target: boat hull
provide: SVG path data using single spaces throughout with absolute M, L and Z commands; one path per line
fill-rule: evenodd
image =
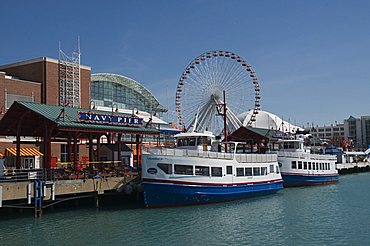
M 144 202 L 147 207 L 159 207 L 176 206 L 200 204 L 221 202 L 241 199 L 274 193 L 283 188 L 282 180 L 272 182 L 253 184 L 231 185 L 230 186 L 224 185 L 210 185 L 194 184 L 162 183 L 157 181 L 153 182 L 147 181 L 144 180 L 143 184 L 144 194 Z
M 339 176 L 336 172 L 336 174 L 328 175 L 312 175 L 300 174 L 286 173 L 282 173 L 282 175 L 284 182 L 284 187 L 288 187 L 307 186 L 317 185 L 330 184 L 335 183 L 339 181 Z

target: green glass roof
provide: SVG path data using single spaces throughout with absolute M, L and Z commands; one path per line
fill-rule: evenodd
M 161 105 L 155 96 L 146 88 L 138 82 L 130 78 L 120 75 L 108 73 L 99 73 L 97 74 L 92 74 L 91 77 L 91 82 L 100 81 L 110 82 L 119 84 L 123 86 L 131 89 L 135 91 L 140 95 L 152 105 L 154 111 L 159 112 L 167 112 L 167 109 Z

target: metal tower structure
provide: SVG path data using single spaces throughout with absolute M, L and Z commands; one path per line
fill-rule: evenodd
M 80 41 L 78 37 L 78 46 L 77 51 L 73 51 L 71 56 L 66 55 L 61 48 L 61 43 L 59 43 L 59 105 L 64 106 L 76 107 L 80 107 L 80 96 L 81 92 L 80 79 L 80 60 L 81 56 L 80 49 Z

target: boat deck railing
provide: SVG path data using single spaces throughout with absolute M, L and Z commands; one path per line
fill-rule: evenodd
M 338 157 L 331 155 L 313 154 L 309 153 L 299 152 L 279 151 L 274 153 L 277 153 L 279 157 L 297 158 L 302 159 L 306 159 L 308 158 L 314 160 L 319 160 L 336 161 Z
M 187 157 L 199 157 L 203 158 L 224 159 L 231 160 L 235 158 L 236 161 L 240 163 L 252 163 L 273 162 L 277 162 L 277 155 L 272 153 L 273 154 L 259 154 L 249 153 L 237 154 L 221 152 L 206 151 L 198 150 L 179 149 L 163 148 L 149 148 L 143 150 L 149 154 L 160 155 L 170 156 Z

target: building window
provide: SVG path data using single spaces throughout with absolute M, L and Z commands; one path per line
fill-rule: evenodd
M 61 157 L 60 155 L 61 159 L 61 162 L 67 162 L 68 160 L 68 153 L 67 144 L 61 144 Z

